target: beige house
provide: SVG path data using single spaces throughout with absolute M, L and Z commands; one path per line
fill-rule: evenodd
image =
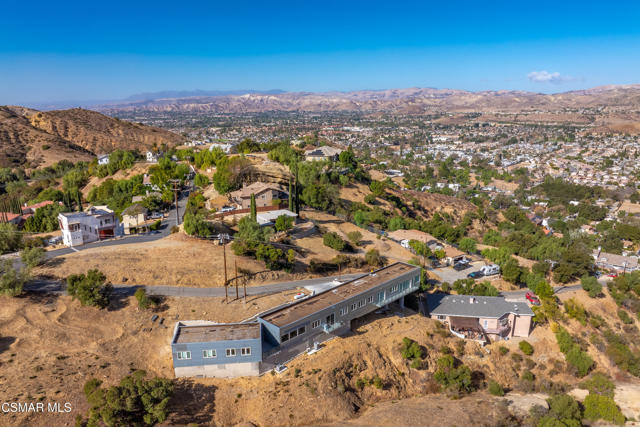
M 140 233 L 149 231 L 150 227 L 155 221 L 147 219 L 147 209 L 139 203 L 135 203 L 123 210 L 122 215 L 122 223 L 125 235 Z
M 529 337 L 534 313 L 526 302 L 511 302 L 502 297 L 455 295 L 438 293 L 428 295 L 426 301 L 426 314 L 430 317 L 441 321 L 448 325 L 451 332 L 456 336 L 486 342 L 492 339 L 497 340 L 508 339 L 512 337 Z
M 338 148 L 327 146 L 322 146 L 305 151 L 305 160 L 308 161 L 323 160 L 327 160 L 336 161 L 343 150 Z
M 278 205 L 287 200 L 289 196 L 287 192 L 279 186 L 271 183 L 256 182 L 239 190 L 230 193 L 231 200 L 241 206 L 241 209 L 246 209 L 250 208 L 251 200 L 251 194 L 255 194 L 256 206 L 261 207 Z

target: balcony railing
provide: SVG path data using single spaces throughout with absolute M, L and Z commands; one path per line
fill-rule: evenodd
M 343 322 L 338 321 L 331 324 L 327 323 L 323 324 L 323 330 L 325 333 L 329 333 L 343 326 Z
M 419 289 L 419 286 L 410 286 L 404 290 L 400 290 L 390 295 L 385 292 L 385 298 L 381 300 L 374 301 L 374 305 L 378 307 L 382 307 L 395 301 L 402 297 L 407 295 Z

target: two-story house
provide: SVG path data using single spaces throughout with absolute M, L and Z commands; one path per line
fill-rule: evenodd
M 60 228 L 62 232 L 63 242 L 66 246 L 77 246 L 92 242 L 109 238 L 115 237 L 118 225 L 118 221 L 113 211 L 104 206 L 98 206 L 94 207 L 89 207 L 85 212 L 79 212 L 59 213 L 58 218 Z
M 253 194 L 255 197 L 257 207 L 261 207 L 278 205 L 288 200 L 289 195 L 286 191 L 276 184 L 259 182 L 255 182 L 239 190 L 230 193 L 230 198 L 244 209 L 249 208 L 251 203 L 251 195 Z

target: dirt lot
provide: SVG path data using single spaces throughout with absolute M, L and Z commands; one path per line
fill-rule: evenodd
M 124 284 L 164 285 L 201 287 L 224 286 L 223 248 L 212 243 L 193 238 L 177 233 L 153 242 L 111 246 L 89 249 L 56 258 L 34 271 L 35 274 L 64 278 L 71 274 L 84 273 L 89 269 L 96 268 L 102 271 L 112 283 Z M 276 281 L 291 280 L 298 276 L 282 272 L 268 272 L 247 284 L 259 284 Z M 237 257 L 238 268 L 257 272 L 265 270 L 264 264 L 248 257 Z M 233 277 L 235 256 L 227 246 L 227 260 L 228 278 Z

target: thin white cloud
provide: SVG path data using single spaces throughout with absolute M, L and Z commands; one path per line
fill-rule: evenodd
M 533 71 L 527 74 L 528 79 L 532 82 L 537 83 L 547 83 L 560 84 L 572 80 L 572 77 L 562 75 L 558 72 L 549 72 L 544 70 L 542 71 Z

